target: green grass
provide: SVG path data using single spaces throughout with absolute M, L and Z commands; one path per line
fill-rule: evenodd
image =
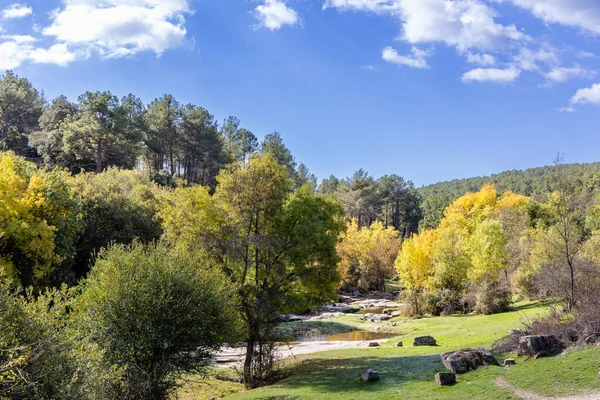
M 450 387 L 437 388 L 433 380 L 435 373 L 445 371 L 440 359 L 440 353 L 466 347 L 490 346 L 494 341 L 507 334 L 510 328 L 521 326 L 523 321 L 529 321 L 546 312 L 547 306 L 541 303 L 520 303 L 510 312 L 491 316 L 475 315 L 426 318 L 415 320 L 398 318 L 389 323 L 376 324 L 360 321 L 359 316 L 345 316 L 321 322 L 328 333 L 339 325 L 344 329 L 358 329 L 368 331 L 378 328 L 397 332 L 398 336 L 391 339 L 379 348 L 366 348 L 323 352 L 299 357 L 287 366 L 288 377 L 272 386 L 249 391 L 241 391 L 228 397 L 233 400 L 242 399 L 403 399 L 519 399 L 512 392 L 498 387 L 495 382 L 497 377 L 501 375 L 510 383 L 520 388 L 534 391 L 546 396 L 575 395 L 583 392 L 600 391 L 600 380 L 596 378 L 600 365 L 600 348 L 596 347 L 580 351 L 569 351 L 567 355 L 527 361 L 517 357 L 517 365 L 508 368 L 488 367 L 467 374 L 459 375 L 457 384 Z M 438 341 L 438 347 L 412 347 L 413 337 L 432 334 Z M 369 367 L 378 370 L 381 378 L 379 382 L 367 383 L 360 380 L 360 374 Z M 396 348 L 391 345 L 401 339 L 406 347 Z M 217 392 L 210 393 L 217 398 L 222 397 Z

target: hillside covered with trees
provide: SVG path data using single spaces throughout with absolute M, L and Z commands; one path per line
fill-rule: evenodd
M 416 190 L 421 198 L 422 217 L 421 226 L 426 227 L 436 227 L 439 223 L 443 216 L 443 210 L 458 198 L 469 192 L 477 192 L 484 184 L 493 184 L 499 192 L 509 191 L 529 197 L 540 198 L 546 195 L 550 191 L 554 167 L 550 166 L 521 170 L 513 170 L 487 176 L 477 177 L 447 181 L 421 187 Z M 595 193 L 600 189 L 600 162 L 587 164 L 568 164 L 564 166 L 565 173 L 575 184 Z

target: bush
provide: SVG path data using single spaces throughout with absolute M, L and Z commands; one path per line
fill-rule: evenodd
M 488 315 L 508 311 L 511 301 L 511 292 L 496 283 L 481 283 L 475 290 L 475 305 L 474 310 L 475 312 Z
M 76 390 L 71 383 L 76 370 L 75 361 L 64 332 L 64 318 L 66 290 L 49 292 L 35 300 L 26 298 L 12 291 L 6 283 L 0 283 L 0 398 L 19 399 L 68 399 L 76 397 Z M 0 282 L 6 280 L 0 276 Z
M 458 310 L 462 310 L 461 298 L 460 294 L 448 289 L 443 289 L 436 292 L 426 292 L 423 298 L 423 312 L 437 316 L 444 315 L 450 315 Z
M 218 271 L 209 269 L 194 255 L 173 252 L 161 244 L 146 246 L 136 242 L 130 246 L 114 245 L 101 252 L 84 285 L 75 306 L 79 331 L 84 333 L 104 352 L 104 359 L 107 364 L 117 366 L 123 370 L 122 385 L 115 388 L 114 398 L 127 399 L 164 399 L 174 387 L 180 373 L 193 371 L 198 372 L 209 358 L 235 330 L 233 295 L 225 278 Z

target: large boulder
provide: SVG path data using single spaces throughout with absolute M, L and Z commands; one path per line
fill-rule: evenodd
M 414 339 L 413 346 L 436 346 L 437 344 L 436 340 L 432 337 L 430 336 L 421 336 L 419 337 L 415 337 Z
M 548 355 L 546 354 L 551 354 L 563 347 L 562 343 L 553 335 L 531 335 L 529 336 L 524 336 L 519 339 L 519 343 L 517 353 L 520 356 L 525 356 L 534 357 L 539 354 Z
M 371 369 L 367 369 L 361 376 L 361 379 L 364 381 L 370 382 L 374 382 L 379 380 L 379 376 L 378 372 Z
M 438 386 L 444 386 L 451 385 L 456 383 L 456 376 L 454 373 L 448 372 L 440 372 L 442 373 L 437 373 L 435 376 L 435 381 Z
M 442 353 L 441 358 L 442 362 L 447 369 L 454 373 L 459 374 L 465 373 L 483 366 L 494 365 L 499 365 L 498 361 L 495 358 L 492 353 L 482 348 L 472 349 L 468 348 L 452 352 Z

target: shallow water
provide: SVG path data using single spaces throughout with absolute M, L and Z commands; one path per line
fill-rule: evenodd
M 339 341 L 364 341 L 386 339 L 396 336 L 398 334 L 383 332 L 371 332 L 355 331 L 353 332 L 341 333 L 321 335 L 313 335 L 299 336 L 293 341 L 301 343 L 303 342 L 322 341 L 332 342 Z
M 373 307 L 371 308 L 366 308 L 361 310 L 358 314 L 382 314 L 385 312 L 383 311 L 387 309 L 390 307 Z

